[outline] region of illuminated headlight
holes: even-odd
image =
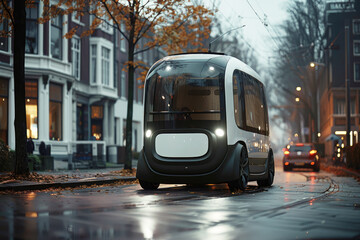
[[[152,131],[151,130],[147,130],[145,134],[145,135],[147,138],[151,137],[152,133]]]
[[[219,137],[223,137],[225,134],[224,130],[219,128],[215,130],[215,134]]]

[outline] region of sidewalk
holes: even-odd
[[[14,179],[7,173],[0,173],[0,192],[9,191],[16,191],[39,190],[54,188],[71,188],[83,186],[110,184],[122,181],[129,182],[136,180],[136,162],[133,160],[133,172],[125,171],[123,167],[117,168],[92,169],[74,170],[69,170],[32,172],[28,178],[24,179]]]

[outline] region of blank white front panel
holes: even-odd
[[[160,134],[156,136],[155,143],[155,150],[158,155],[162,157],[177,158],[182,158],[199,157],[204,155],[208,152],[209,142],[208,138],[206,134],[198,133],[194,133],[186,134],[180,133],[182,134]]]

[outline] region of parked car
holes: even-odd
[[[320,164],[319,160],[320,158],[316,149],[315,148],[314,144],[308,143],[298,143],[294,145],[290,145],[290,148],[284,151],[283,163],[284,171],[290,171],[294,168],[311,168],[315,171],[318,172],[320,169]]]

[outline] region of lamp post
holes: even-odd
[[[313,139],[316,139],[316,142],[318,142],[321,135],[319,131],[320,131],[320,109],[319,105],[320,105],[318,81],[318,66],[325,67],[325,64],[316,62],[310,62],[309,67],[313,69],[314,69],[314,76],[313,97],[313,103],[311,103],[315,106],[316,104],[316,111],[313,112],[316,114],[316,127],[314,123],[313,130],[315,129],[316,131],[314,131],[313,132]],[[315,132],[316,132],[316,136],[315,133]]]

